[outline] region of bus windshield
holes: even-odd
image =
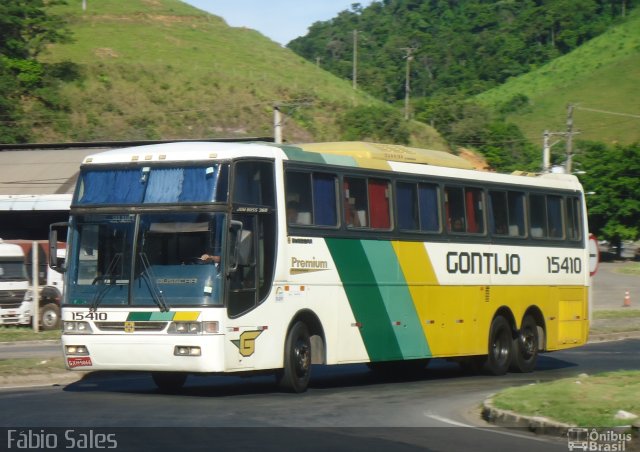
[[[68,303],[93,307],[114,305],[155,306],[164,312],[172,306],[221,305],[221,276],[224,265],[222,253],[222,233],[226,215],[219,213],[145,213],[121,215],[104,214],[98,215],[82,215],[75,218],[73,229],[74,254],[68,258],[70,283],[67,296]]]
[[[81,172],[73,205],[113,205],[160,204],[226,202],[228,187],[228,164],[216,164],[211,166],[177,167],[152,167],[137,166],[130,168],[85,168]]]
[[[2,257],[0,260],[0,281],[23,281],[28,279],[25,265],[24,258],[20,257]]]

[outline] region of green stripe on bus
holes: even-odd
[[[152,313],[153,312],[130,312],[127,317],[127,321],[149,321],[151,317]]]
[[[309,162],[316,163],[325,163],[322,155],[318,153],[304,151],[297,147],[284,145],[281,148],[285,153],[290,160]]]
[[[347,156],[327,154],[323,154],[323,157],[327,164],[343,166],[352,167],[357,167],[359,166],[355,159],[351,156]]]
[[[326,239],[327,245],[334,261],[356,321],[360,324],[360,332],[366,349],[371,361],[397,360],[403,357],[377,283],[365,252],[360,241],[351,239]]]
[[[149,320],[152,321],[169,321],[173,320],[175,312],[153,312]]]
[[[385,307],[392,324],[395,335],[404,359],[430,357],[431,353],[424,334],[416,309],[394,249],[391,243],[387,241],[362,241],[362,245],[375,279],[378,284]]]

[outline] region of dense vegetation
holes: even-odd
[[[525,73],[556,57],[568,53],[590,39],[600,34],[634,5],[630,0],[384,0],[374,2],[366,8],[357,3],[330,21],[314,23],[306,36],[295,39],[287,46],[310,61],[320,61],[322,67],[343,78],[352,78],[353,44],[353,31],[358,30],[357,51],[358,56],[357,85],[376,96],[390,102],[405,98],[405,61],[410,54],[411,95],[421,97],[447,92],[479,93],[499,84],[511,77]]]
[[[15,25],[19,35],[44,50],[30,54],[29,64],[41,70],[42,80],[60,76],[54,90],[42,91],[41,82],[19,85],[17,90],[0,89],[0,103],[14,109],[5,118],[5,135],[0,136],[0,142],[38,141],[42,142],[273,136],[273,106],[278,105],[284,114],[284,139],[290,141],[333,141],[343,139],[344,130],[337,121],[350,111],[362,107],[388,109],[385,103],[361,91],[354,91],[349,83],[330,74],[252,30],[230,27],[220,18],[196,9],[178,0],[104,0],[87,2],[87,10],[82,10],[80,1],[37,0],[11,1],[0,4],[0,20]],[[409,141],[415,146],[446,150],[446,145],[435,131],[422,123],[411,121],[406,125],[410,134]],[[18,83],[15,70],[2,79],[3,87]],[[37,26],[36,16],[50,21],[51,26]],[[393,141],[392,137],[384,135],[381,141]],[[71,33],[73,40],[61,39]],[[0,32],[5,33],[5,26],[0,23]]]
[[[591,142],[583,142],[578,144],[582,151],[576,160],[581,168],[586,169],[585,174],[579,176],[586,192],[592,193],[587,198],[589,213],[590,230],[600,237],[611,241],[618,246],[622,240],[636,240],[640,235],[640,161],[640,143],[625,145],[618,144],[610,146],[601,143]]]
[[[60,16],[46,13],[44,0],[4,0],[0,5],[0,142],[14,143],[27,140],[30,136],[30,131],[21,120],[23,116],[23,103],[41,104],[52,110],[65,109],[66,103],[58,96],[57,89],[61,79],[74,77],[76,73],[75,66],[67,61],[56,64],[45,64],[36,59],[48,44],[56,42],[68,42],[71,34]],[[49,0],[49,5],[66,3],[61,0]]]

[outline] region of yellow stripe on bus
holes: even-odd
[[[191,312],[187,311],[188,312],[176,312],[174,317],[173,320],[176,321],[196,321],[201,313],[199,311],[195,311]]]

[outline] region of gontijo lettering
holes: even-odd
[[[458,273],[465,274],[519,274],[521,270],[521,261],[519,255],[506,253],[502,255],[498,253],[462,252],[456,252],[452,251],[447,253],[446,262],[447,271],[452,274]]]

